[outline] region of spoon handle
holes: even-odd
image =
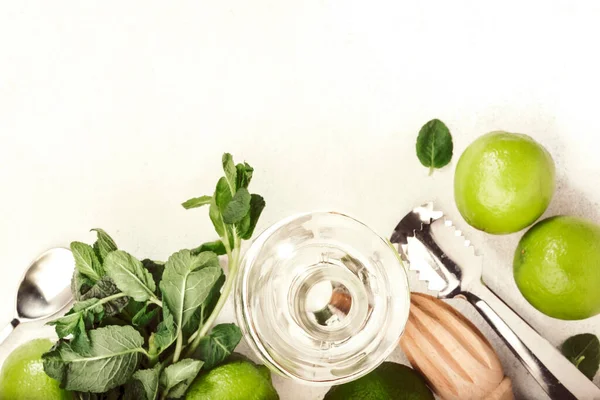
[[[2,344],[20,323],[20,321],[19,320],[15,318],[0,331],[0,344]]]

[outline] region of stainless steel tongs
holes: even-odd
[[[473,305],[504,341],[551,398],[560,400],[577,399],[600,399],[600,389],[589,380],[553,346],[519,316],[483,283],[481,258],[477,256],[467,240],[453,227],[451,222],[443,219],[443,213],[435,210],[431,202],[411,211],[400,221],[391,237],[391,242],[397,244],[400,255],[410,265],[410,269],[419,271],[419,279],[427,281],[429,289],[437,292],[439,298],[462,297]]]

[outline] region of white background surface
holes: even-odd
[[[0,321],[10,321],[13,296],[23,271],[34,257],[49,247],[66,245],[73,240],[92,241],[91,227],[102,227],[114,236],[119,246],[139,256],[163,259],[180,248],[190,247],[215,236],[205,210],[185,211],[178,204],[189,197],[211,193],[220,173],[220,156],[226,150],[256,167],[252,188],[268,201],[259,229],[295,212],[317,209],[339,210],[353,215],[387,237],[406,210],[426,200],[435,200],[470,236],[485,257],[485,280],[556,346],[576,332],[600,332],[600,316],[581,322],[558,321],[541,315],[524,301],[512,280],[511,256],[520,234],[501,237],[488,236],[467,227],[457,214],[452,195],[453,169],[460,153],[475,137],[497,128],[530,134],[549,149],[557,164],[558,191],[547,214],[569,213],[600,222],[599,101],[600,86],[598,49],[600,4],[593,1],[455,1],[389,2],[350,0],[174,2],[130,1],[81,2],[7,1],[0,2],[0,270]],[[454,135],[455,155],[452,165],[429,177],[415,156],[414,143],[420,126],[434,116],[446,122]],[[545,398],[535,383],[478,317],[473,317],[494,344],[521,398]],[[300,387],[275,379],[283,399],[318,399],[323,391]],[[15,341],[31,334],[24,326]],[[399,351],[393,358],[403,360]]]

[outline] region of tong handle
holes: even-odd
[[[551,344],[520,317],[485,285],[481,283],[476,285],[468,292],[464,292],[459,295],[471,303],[498,334],[552,399],[567,400],[571,399],[588,400],[600,399],[600,390]]]

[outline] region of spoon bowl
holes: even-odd
[[[0,344],[7,338],[17,325],[24,322],[29,322],[47,318],[59,312],[67,306],[72,300],[70,285],[75,266],[74,258],[70,250],[63,248],[54,248],[45,252],[34,261],[27,270],[19,286],[16,299],[16,312],[15,317],[7,327],[0,331]]]

